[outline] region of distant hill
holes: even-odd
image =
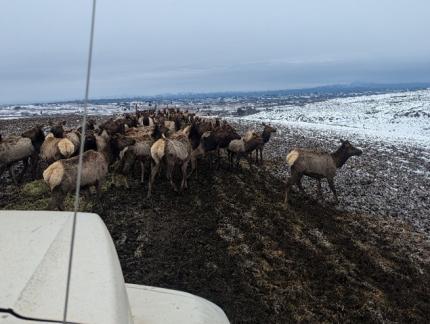
[[[310,95],[335,97],[336,96],[346,96],[370,93],[386,93],[390,92],[418,90],[430,88],[430,83],[403,83],[389,84],[367,83],[355,82],[350,84],[340,84],[298,89],[265,90],[257,91],[231,91],[221,92],[199,93],[188,93],[166,94],[151,96],[134,96],[118,98],[103,98],[91,100],[91,103],[96,104],[110,103],[114,102],[121,103],[121,102],[128,103],[133,101],[160,102],[165,102],[177,100],[181,101],[185,100],[192,101],[208,99],[227,98],[263,98],[272,97],[272,98]],[[75,100],[73,101],[64,101],[68,103],[81,103],[83,100]]]

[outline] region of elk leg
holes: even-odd
[[[151,197],[152,186],[156,176],[159,170],[160,166],[160,162],[158,163],[156,163],[152,162],[151,167],[151,175],[148,187],[147,199]]]
[[[240,167],[240,163],[241,155],[239,152],[236,157],[236,168],[239,169]]]
[[[38,153],[33,153],[30,158],[31,166],[31,171],[33,180],[35,180],[37,176],[37,171],[39,163]]]
[[[187,178],[191,177],[191,176],[194,172],[195,170],[196,174],[196,178],[197,176],[197,162],[196,158],[192,156],[191,159],[191,170],[187,177]]]
[[[321,199],[323,198],[322,195],[321,180],[322,179],[317,179],[317,187],[319,199],[320,197]]]
[[[285,195],[284,204],[288,204],[288,200],[289,194],[293,185],[298,183],[298,178],[299,180],[302,176],[302,175],[294,171],[294,169],[291,169],[292,173],[290,177],[287,180],[286,191]]]
[[[263,148],[261,148],[260,151],[260,164],[263,165],[264,164],[263,157]]]
[[[97,199],[99,200],[101,199],[102,191],[102,182],[103,181],[99,180],[98,181],[97,180],[95,184]],[[128,184],[127,179],[128,178],[124,177],[126,185],[127,189],[128,188]]]
[[[217,151],[217,165],[216,169],[218,170],[220,167],[220,162],[221,158],[220,153],[220,149],[218,146]]]
[[[9,166],[9,172],[15,185],[19,186],[18,185],[18,184],[15,174],[13,166],[13,164]]]
[[[305,194],[304,187],[303,189],[302,182],[303,174],[301,174],[297,176],[297,185],[299,189],[302,194]]]
[[[196,179],[198,177],[197,170],[197,161],[198,157],[202,154],[199,146],[198,148],[194,150],[191,154],[191,171],[189,175],[188,174],[188,179],[195,171],[196,175]],[[204,151],[203,154],[204,156]],[[209,157],[211,157],[210,155]]]
[[[188,188],[187,181],[187,173],[188,161],[187,161],[183,163],[181,167],[182,173],[181,191]]]
[[[21,182],[24,175],[27,169],[29,164],[29,160],[28,159],[30,158],[24,158],[22,161],[24,166],[18,177],[18,182]]]
[[[143,161],[140,161],[141,171],[141,179],[140,181],[142,185],[144,183],[144,181],[145,165]]]
[[[252,172],[252,152],[251,154],[247,154],[247,159],[249,166],[249,168]]]
[[[284,204],[288,204],[288,199],[290,191],[292,184],[291,178],[290,176],[287,180],[285,196],[284,200]]]
[[[1,166],[0,169],[0,178],[6,169],[6,166]]]
[[[232,152],[230,152],[230,168],[234,168],[235,166],[235,157],[239,156],[238,155],[238,153]]]
[[[339,202],[336,190],[335,188],[334,181],[333,179],[327,179],[328,181],[329,186],[334,195],[335,199],[335,204],[338,204]]]
[[[170,184],[175,192],[179,191],[178,190],[173,180],[173,172],[175,164],[174,161],[169,160],[168,162],[167,160],[167,167],[166,174],[167,178],[170,182]]]

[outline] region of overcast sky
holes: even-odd
[[[283,89],[352,82],[430,82],[430,0],[306,0],[302,1],[268,0],[98,0],[97,5],[93,74],[91,89],[91,98],[186,92]],[[0,5],[0,103],[18,103],[39,101],[78,99],[83,97],[90,24],[91,0],[1,0]]]

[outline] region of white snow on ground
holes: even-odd
[[[255,114],[237,118],[252,121],[261,121],[321,130],[332,131],[349,134],[354,136],[378,138],[385,140],[407,142],[430,147],[430,89],[416,91],[338,98],[318,102],[308,103],[302,106],[293,105],[279,106],[262,110]]]
[[[31,117],[55,115],[74,114],[82,114],[83,108],[82,104],[70,103],[51,103],[53,104],[28,105],[0,106],[0,119],[11,119]],[[96,105],[92,104],[88,106],[88,115],[109,115],[121,113],[125,111],[124,107],[121,106],[116,103],[109,103],[107,104],[98,104]]]
[[[342,97],[303,104],[295,104],[301,100],[295,100],[291,97],[291,104],[279,106],[263,107],[264,99],[248,103],[258,113],[240,117],[233,117],[236,119],[257,122],[261,121],[322,131],[343,137],[354,138],[359,138],[366,141],[377,140],[406,143],[430,148],[430,89],[425,90],[407,91],[393,93]],[[74,103],[50,103],[52,104],[0,106],[0,119],[9,119],[39,116],[82,113],[82,105]],[[91,104],[88,110],[90,115],[110,115],[124,112],[128,108],[115,101],[111,103],[99,104]],[[224,116],[233,116],[238,107],[244,107],[243,103],[232,103],[226,98],[222,104],[214,103],[201,108],[201,112],[207,110],[212,113],[225,112]],[[201,106],[198,102],[194,102],[195,107]]]

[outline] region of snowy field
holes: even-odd
[[[430,89],[422,90],[346,97],[339,93],[339,98],[315,101],[305,103],[308,96],[285,98],[288,104],[266,107],[264,105],[264,99],[259,100],[251,99],[247,106],[253,108],[253,114],[237,117],[236,110],[244,104],[231,103],[226,99],[222,105],[215,101],[201,109],[201,103],[197,101],[185,108],[200,108],[200,112],[204,114],[206,110],[211,113],[254,122],[269,122],[286,126],[293,126],[354,136],[368,140],[380,140],[416,144],[420,146],[430,147]],[[75,103],[51,103],[47,104],[13,105],[0,105],[0,119],[11,119],[42,116],[76,114],[82,113],[82,105]],[[91,104],[88,111],[90,115],[105,116],[129,111],[133,104],[112,100],[112,103],[96,104]]]
[[[258,113],[241,117],[240,119],[256,122],[270,122],[287,126],[293,126],[330,132],[362,138],[369,140],[383,140],[393,142],[404,142],[421,146],[430,147],[430,89],[425,90],[341,98],[331,99],[324,101],[309,103],[302,106],[294,105],[289,105],[266,108],[257,108]]]
[[[61,115],[82,114],[83,110],[82,104],[72,103],[50,103],[46,104],[39,104],[17,105],[6,105],[0,106],[0,119],[11,119],[35,117],[57,116]],[[127,111],[127,108],[117,103],[116,102],[105,104],[89,105],[88,110],[88,115],[100,115],[104,116],[108,115],[117,114]]]

